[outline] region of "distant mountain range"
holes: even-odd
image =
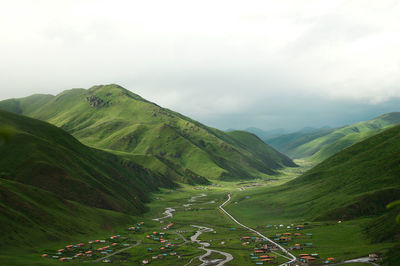
[[[204,125],[180,114],[161,107],[117,85],[95,86],[87,90],[83,89],[73,89],[62,92],[56,96],[48,95],[33,95],[25,98],[0,101],[0,109],[46,121],[64,129],[86,145],[109,151],[122,156],[127,160],[131,160],[163,176],[170,176],[176,181],[191,183],[205,183],[209,179],[226,179],[264,177],[275,174],[278,169],[288,166],[296,166],[288,157],[280,153],[263,142],[253,134],[245,132],[231,132],[227,133]]]
[[[289,132],[288,130],[279,128],[281,129],[264,130],[254,127],[249,127],[244,130],[252,133],[256,135],[263,140],[270,138],[276,137],[284,134],[288,134]]]
[[[320,162],[324,160],[351,145],[383,131],[400,123],[400,112],[394,112],[392,113],[385,114],[370,120],[339,128],[327,128],[303,130],[293,133],[262,139],[267,143],[281,152],[293,159],[306,158],[313,161]]]

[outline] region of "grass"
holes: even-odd
[[[20,113],[25,113],[61,126],[84,142],[102,149],[89,148],[59,128],[40,121],[0,111],[0,123],[15,129],[15,134],[0,147],[2,154],[8,154],[0,159],[1,174],[0,183],[0,225],[4,232],[1,237],[2,250],[0,258],[5,265],[47,265],[55,262],[38,257],[44,252],[54,253],[57,249],[71,243],[84,242],[97,238],[106,238],[113,234],[121,234],[129,244],[143,241],[139,246],[125,251],[112,258],[117,263],[138,263],[162,252],[160,242],[145,237],[155,231],[164,231],[178,256],[169,254],[163,259],[151,261],[156,265],[175,265],[185,263],[204,252],[194,243],[184,243],[179,232],[187,239],[197,231],[192,225],[212,227],[216,232],[203,233],[199,238],[210,243],[210,248],[231,253],[235,259],[227,265],[253,265],[249,255],[260,242],[243,246],[240,237],[253,235],[239,227],[217,208],[232,191],[232,202],[226,207],[238,220],[271,236],[288,231],[278,226],[268,229],[266,225],[290,225],[296,223],[308,224],[304,232],[313,234],[311,251],[323,257],[333,256],[339,260],[362,256],[372,252],[383,252],[393,247],[393,239],[386,236],[398,233],[398,227],[390,228],[385,223],[392,216],[383,209],[387,202],[398,199],[400,189],[398,179],[399,165],[400,127],[395,127],[349,147],[311,169],[313,162],[297,161],[301,167],[281,169],[283,165],[295,166],[288,158],[275,152],[253,135],[243,132],[225,133],[202,125],[181,115],[159,107],[117,86],[112,85],[66,91],[56,96],[37,96],[3,102],[0,105]],[[162,216],[166,207],[175,207],[174,216],[160,223],[151,219]],[[145,226],[136,233],[128,232],[126,227],[144,220]],[[191,203],[187,200],[202,193],[207,194]],[[218,179],[210,186],[205,177]],[[174,222],[173,229],[162,229],[170,222]],[[310,239],[295,239],[302,245]],[[202,184],[196,188],[183,183]],[[172,180],[183,182],[178,188]],[[285,263],[284,259],[278,258],[276,263]],[[157,191],[159,186],[168,188]],[[374,226],[377,222],[385,225]],[[149,247],[155,251],[148,252]]]
[[[335,129],[328,129],[324,128],[310,132],[302,132],[302,131],[280,136],[265,141],[285,154],[292,158],[306,158],[310,161],[321,162],[345,148],[392,127],[400,123],[400,113],[396,112],[382,115],[371,120]]]
[[[386,204],[398,198],[400,187],[397,174],[399,165],[398,163],[400,142],[399,127],[395,127],[346,149],[308,171],[300,177],[281,186],[266,189],[262,187],[234,195],[233,200],[239,203],[231,211],[241,213],[244,218],[248,217],[249,222],[256,222],[258,217],[251,218],[257,213],[262,217],[268,215],[290,220],[296,217],[311,219],[334,220],[352,219],[362,216],[380,215],[384,213]]]
[[[234,260],[225,265],[255,265],[250,256],[257,244],[252,242],[247,246],[243,246],[240,238],[244,236],[253,236],[253,234],[241,228],[220,211],[218,207],[226,198],[227,193],[232,190],[236,191],[234,197],[240,197],[255,191],[265,189],[265,187],[250,187],[243,191],[236,189],[249,181],[244,180],[239,182],[221,182],[211,185],[199,187],[195,187],[182,184],[180,188],[174,189],[162,189],[151,194],[152,201],[146,205],[150,211],[136,217],[131,222],[127,221],[125,226],[112,226],[112,230],[95,232],[91,235],[86,235],[79,238],[60,239],[24,249],[12,249],[0,256],[5,265],[25,265],[28,261],[30,265],[49,265],[54,264],[55,260],[39,258],[42,253],[51,252],[68,244],[96,239],[105,239],[112,234],[119,234],[132,243],[141,240],[142,244],[110,258],[116,264],[138,264],[145,259],[149,259],[152,265],[183,265],[191,259],[205,253],[194,243],[184,244],[183,239],[176,232],[180,232],[188,241],[196,230],[192,225],[206,226],[214,229],[216,233],[211,232],[203,233],[198,239],[211,243],[209,248],[227,252],[234,256]],[[363,256],[373,252],[384,252],[393,246],[393,242],[371,244],[363,231],[364,225],[370,222],[371,218],[358,219],[341,223],[333,222],[317,222],[304,219],[284,219],[279,216],[273,217],[253,212],[251,217],[246,217],[246,213],[236,208],[240,206],[233,201],[226,207],[238,220],[257,229],[264,234],[271,237],[278,233],[293,232],[301,232],[303,236],[287,244],[287,248],[296,244],[312,243],[312,247],[293,252],[297,254],[304,253],[318,253],[321,258],[335,257],[337,261]],[[174,244],[172,251],[176,252],[178,256],[168,255],[163,259],[152,260],[152,256],[166,252],[160,250],[161,245],[158,241],[146,238],[146,235],[150,235],[153,231],[165,233],[165,239]],[[163,223],[151,219],[161,217],[166,207],[175,207],[174,217],[165,219]],[[132,233],[127,232],[126,227],[143,220],[144,224],[138,232]],[[305,229],[300,231],[285,228],[297,222],[301,222],[306,225]],[[274,225],[285,224],[283,228],[268,228],[269,224]],[[171,222],[175,223],[168,231],[162,228]],[[188,201],[194,196],[198,196],[204,193],[205,197],[197,197],[195,202]],[[285,259],[279,257],[276,263],[285,263]],[[85,265],[85,263],[74,260],[74,265]],[[313,233],[312,238],[304,236],[308,233]],[[189,203],[194,204],[186,207],[182,206]],[[213,252],[212,256],[220,257]],[[148,248],[154,250],[149,253]],[[190,211],[184,208],[193,208]],[[252,211],[248,211],[249,216]]]
[[[14,129],[13,135],[8,138],[0,147],[1,154],[8,155],[0,157],[0,224],[2,231],[0,246],[19,246],[34,245],[39,241],[47,241],[76,236],[82,236],[123,224],[135,219],[131,215],[138,214],[146,210],[144,203],[149,200],[147,193],[156,190],[161,186],[166,187],[172,187],[177,186],[170,179],[145,169],[141,166],[112,154],[85,146],[63,130],[44,122],[0,110],[0,122],[2,126],[6,126]]]
[[[76,89],[65,91],[56,96],[42,95],[35,95],[20,99],[13,99],[0,102],[0,109],[11,111],[49,122],[67,131],[86,145],[102,149],[131,154],[135,156],[143,156],[139,162],[144,167],[148,167],[152,170],[160,170],[164,173],[174,172],[175,181],[191,183],[205,183],[207,179],[225,179],[265,177],[276,174],[277,170],[287,166],[294,166],[293,162],[284,155],[271,148],[254,135],[246,132],[235,132],[227,133],[211,128],[182,115],[149,102],[137,95],[117,85],[95,86],[88,90]]]

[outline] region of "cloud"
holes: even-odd
[[[354,118],[364,117],[361,112],[351,110],[352,106],[372,115],[377,110],[388,110],[389,102],[400,97],[400,24],[398,17],[400,6],[396,1],[299,1],[293,0],[271,1],[256,0],[248,1],[209,1],[174,0],[166,1],[91,0],[75,1],[26,0],[22,1],[6,1],[0,12],[0,23],[8,26],[1,28],[0,55],[2,59],[0,66],[0,98],[20,97],[36,93],[55,93],[74,87],[89,87],[95,84],[118,83],[152,101],[218,127],[231,127],[235,125],[269,127],[276,125],[280,127],[300,126],[328,119],[345,122],[339,106],[345,105]],[[294,119],[292,112],[303,115]]]

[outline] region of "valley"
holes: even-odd
[[[227,132],[209,127],[173,111],[160,107],[117,85],[113,84],[83,89],[68,90],[56,95],[35,95],[25,98],[0,101],[0,121],[5,133],[0,148],[3,155],[0,159],[0,223],[3,233],[0,237],[0,265],[57,265],[63,262],[81,266],[90,263],[112,263],[116,265],[308,265],[334,265],[342,263],[364,263],[369,260],[385,264],[389,253],[396,260],[400,225],[395,223],[397,209],[387,210],[386,205],[400,198],[399,170],[400,130],[398,113],[390,113],[369,121],[338,129],[276,137],[276,142],[286,142],[287,147],[312,147],[293,159],[276,150],[251,133],[239,130]]]
[[[60,263],[72,263],[76,265],[84,265],[88,262],[111,262],[117,265],[205,265],[255,265],[259,264],[280,265],[292,260],[291,254],[298,259],[304,254],[313,255],[314,260],[333,264],[342,261],[367,256],[371,253],[380,253],[391,247],[394,243],[371,244],[363,234],[360,227],[371,219],[358,219],[340,222],[334,221],[317,222],[298,218],[289,219],[278,217],[261,216],[246,205],[247,211],[241,209],[247,199],[242,195],[251,195],[258,191],[272,188],[280,184],[264,180],[257,180],[260,186],[250,187],[243,191],[237,189],[242,186],[241,182],[216,182],[208,186],[194,187],[182,184],[179,189],[163,189],[159,192],[152,193],[152,201],[147,205],[150,211],[142,215],[136,216],[136,222],[120,227],[108,228],[109,234],[80,237],[72,236],[67,240],[61,239],[55,243],[38,247],[28,253],[16,250],[9,251],[17,256],[8,262],[6,255],[0,257],[4,265],[23,265],[28,262],[32,265],[52,265]],[[72,243],[83,243],[83,246],[67,247]],[[231,219],[230,214],[234,216],[243,226]],[[264,239],[265,235],[276,244]],[[231,193],[233,199],[229,201]],[[222,208],[227,209],[227,213]]]

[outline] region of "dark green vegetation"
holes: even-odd
[[[278,150],[292,158],[307,158],[313,161],[320,162],[347,147],[362,140],[379,133],[395,125],[400,123],[400,115],[399,111],[394,113],[388,113],[368,121],[362,122],[336,129],[325,128],[310,130],[305,130],[272,138],[264,139],[264,141]]]
[[[6,155],[0,158],[0,226],[4,232],[0,238],[4,252],[0,253],[0,262],[6,265],[53,264],[58,261],[39,258],[42,252],[55,253],[57,249],[69,244],[107,237],[111,234],[127,234],[127,227],[144,220],[146,229],[123,239],[131,243],[141,244],[112,257],[116,263],[138,263],[160,253],[160,242],[144,237],[151,232],[162,230],[170,222],[174,222],[173,229],[165,233],[180,257],[168,254],[164,259],[153,259],[153,265],[180,265],[203,253],[196,243],[185,242],[197,230],[190,225],[208,226],[217,232],[204,232],[199,239],[209,242],[212,249],[228,252],[234,256],[234,261],[226,265],[254,265],[249,256],[257,243],[242,246],[241,236],[254,236],[241,230],[225,215],[217,209],[229,192],[233,193],[233,200],[226,208],[240,221],[269,236],[295,229],[286,227],[295,223],[307,224],[304,233],[313,233],[312,241],[305,236],[284,244],[290,247],[300,243],[310,253],[319,253],[322,258],[333,257],[343,260],[365,255],[371,252],[384,252],[391,247],[389,261],[398,255],[393,244],[400,236],[400,226],[394,222],[399,209],[387,210],[385,204],[400,199],[400,126],[391,127],[399,120],[399,113],[388,114],[370,121],[339,129],[324,129],[305,134],[301,147],[310,143],[305,154],[313,147],[312,160],[317,161],[332,156],[293,181],[277,186],[305,171],[305,167],[282,169],[295,163],[271,148],[254,135],[243,131],[224,132],[208,127],[174,112],[160,107],[116,85],[94,87],[88,90],[78,89],[66,91],[56,96],[40,95],[0,102],[0,108],[47,121],[55,125],[0,110],[1,139],[0,152]],[[151,219],[160,216],[166,207],[176,208],[175,216],[162,223]],[[196,188],[182,184],[178,187],[175,182],[204,184]],[[208,195],[188,201],[203,192]],[[210,258],[222,258],[220,254],[212,253]],[[286,259],[278,257],[275,263],[284,263]],[[157,187],[169,187],[158,192]],[[249,178],[263,177],[255,181]],[[296,250],[295,255],[305,252]]]
[[[301,176],[281,186],[272,188],[268,190],[252,191],[251,199],[242,202],[245,209],[249,205],[254,207],[259,206],[259,212],[276,217],[305,217],[309,219],[323,220],[350,219],[362,216],[377,215],[386,212],[386,204],[400,197],[400,181],[398,173],[400,172],[400,125],[379,134],[345,149],[321,163]],[[242,194],[241,199],[246,195]]]
[[[0,147],[0,213],[0,226],[2,230],[0,245],[20,245],[33,244],[38,241],[54,240],[76,234],[83,234],[96,232],[131,221],[133,217],[126,215],[139,214],[145,210],[144,202],[149,201],[148,192],[156,190],[159,186],[168,187],[174,186],[173,182],[167,177],[156,174],[131,161],[127,161],[113,154],[87,147],[82,144],[63,130],[44,122],[0,110],[0,124],[4,127],[13,128],[13,133]]]
[[[352,220],[367,217],[368,221],[363,222],[359,225],[358,233],[363,233],[371,242],[375,243],[397,241],[400,237],[400,225],[395,223],[395,218],[398,210],[387,211],[386,204],[400,198],[400,126],[396,126],[379,134],[351,146],[336,154],[318,165],[301,176],[283,185],[267,189],[259,188],[236,195],[234,199],[239,203],[228,207],[234,215],[241,217],[244,222],[255,225],[260,224],[264,218],[271,222],[307,221]]]
[[[175,178],[175,180],[192,183],[204,183],[208,179],[222,179],[262,177],[275,174],[277,169],[287,166],[296,166],[291,160],[267,145],[254,135],[244,132],[236,132],[226,133],[204,125],[180,114],[158,106],[117,85],[95,86],[88,90],[82,89],[74,89],[63,92],[56,96],[46,95],[35,95],[20,99],[12,99],[0,102],[0,109],[14,112],[49,122],[64,129],[88,146],[109,150],[130,157],[145,167]]]

